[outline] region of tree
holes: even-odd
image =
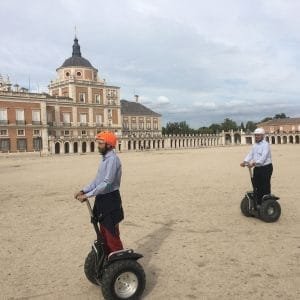
[[[273,119],[272,117],[267,117],[263,119],[259,122],[261,123],[266,122]]]
[[[163,126],[162,133],[165,134],[169,135],[180,134],[190,134],[195,132],[195,130],[189,127],[189,125],[185,122],[187,121],[183,121],[179,122],[169,122],[167,123],[165,129]]]
[[[244,131],[245,131],[245,127],[243,122],[241,122],[240,129]]]
[[[209,128],[210,129],[212,133],[217,133],[223,130],[222,129],[222,128],[220,124],[218,124],[214,123],[210,125]]]
[[[284,114],[286,113],[279,113],[281,114],[276,114],[273,119],[280,119],[289,118]]]
[[[256,123],[255,123],[252,121],[248,121],[246,124],[246,131],[250,131],[253,132],[256,128]]]
[[[228,118],[224,119],[224,121],[221,125],[221,126],[224,131],[237,130],[237,126],[236,122]]]

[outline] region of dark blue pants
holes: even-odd
[[[259,167],[255,167],[254,170],[253,178],[255,190],[258,200],[258,204],[261,204],[262,197],[267,194],[271,194],[271,178],[273,171],[273,166],[274,165],[270,164],[268,165]]]

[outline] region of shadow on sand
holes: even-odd
[[[159,255],[159,250],[165,239],[170,235],[173,230],[172,227],[175,222],[172,220],[170,220],[166,223],[162,224],[162,226],[146,236],[142,239],[137,242],[138,248],[137,246],[136,252],[144,255],[142,262],[146,275],[146,287],[145,291],[144,296],[147,296],[155,286],[158,279],[159,270],[160,270],[158,266],[151,264],[151,260],[154,255]]]

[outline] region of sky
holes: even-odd
[[[75,29],[81,48],[82,56],[90,61],[92,65],[98,69],[100,78],[105,78],[108,85],[120,86],[121,99],[134,100],[134,95],[138,94],[141,103],[162,115],[163,123],[179,121],[185,121],[194,128],[222,122],[226,117],[238,122],[259,121],[266,117],[272,117],[276,114],[283,113],[290,117],[300,117],[300,1],[296,0],[114,0],[107,1],[99,0],[28,0],[24,1],[12,0],[0,0],[0,74],[5,77],[9,76],[11,82],[27,88],[30,86],[31,91],[47,91],[48,83],[57,77],[56,70],[71,55]]]

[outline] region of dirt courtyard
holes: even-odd
[[[121,192],[126,219],[120,224],[121,236],[125,247],[134,249],[145,256],[140,261],[146,272],[146,288],[143,299],[300,299],[300,203],[299,199],[300,157],[300,145],[272,145],[274,170],[272,180],[272,192],[281,198],[282,215],[278,222],[269,224],[253,218],[245,218],[240,211],[240,202],[245,192],[251,188],[248,171],[238,166],[251,146],[205,148],[201,149],[126,153],[119,153],[123,168]],[[91,226],[86,206],[73,199],[73,193],[91,181],[95,175],[100,157],[96,154],[41,157],[34,155],[0,156],[0,185],[1,189],[0,210],[0,299],[102,299],[101,290],[86,279],[83,270],[84,261],[95,235]]]

